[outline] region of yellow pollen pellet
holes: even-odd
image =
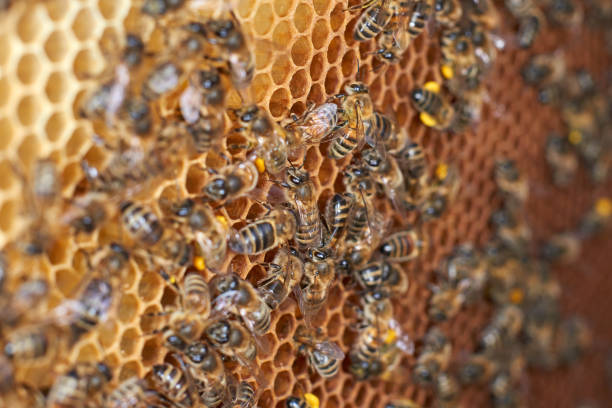
[[[220,215],[217,215],[216,218],[219,222],[220,221],[226,228],[228,225],[227,219],[224,216]]]
[[[265,164],[264,160],[260,157],[257,157],[254,162],[255,165],[259,173],[263,173],[265,170]]]
[[[510,292],[510,296],[509,296],[511,303],[515,304],[519,304],[522,303],[524,295],[522,289],[514,289]]]
[[[306,402],[309,408],[319,408],[320,404],[319,398],[313,394],[311,393],[305,393],[304,395],[304,399]]]
[[[581,132],[575,129],[571,131],[570,130],[568,137],[569,140],[571,144],[575,145],[579,144],[582,140],[582,136]]]
[[[441,68],[441,72],[444,78],[448,79],[452,79],[454,75],[454,72],[452,68],[448,65],[442,65]]]
[[[395,330],[391,329],[389,329],[386,334],[384,342],[388,345],[388,344],[392,344],[396,339],[397,338],[397,334]]]
[[[598,199],[595,206],[595,210],[598,215],[606,218],[612,215],[612,201],[608,198],[601,198],[599,199]]]
[[[448,175],[448,165],[444,163],[440,163],[436,168],[435,173],[437,179],[440,180],[444,180]]]
[[[440,89],[440,84],[434,81],[429,81],[424,84],[423,89],[436,93],[439,93]]]
[[[193,264],[195,268],[201,271],[205,269],[205,262],[203,257],[201,256],[195,256],[194,259]]]
[[[429,127],[433,127],[437,125],[437,121],[431,116],[428,114],[424,112],[422,112],[419,117],[420,117],[421,122],[425,125]]]

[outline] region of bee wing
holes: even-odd
[[[263,372],[259,366],[256,362],[256,360],[250,361],[244,358],[240,354],[235,354],[236,360],[244,367],[245,367],[255,380],[259,387],[260,388],[265,389],[269,384]]]
[[[202,106],[203,98],[202,93],[197,90],[194,86],[190,85],[181,93],[179,99],[179,103],[180,111],[183,117],[187,123],[191,124],[196,123],[199,118],[200,114],[200,109]]]
[[[342,350],[336,343],[328,341],[324,341],[315,344],[314,346],[318,351],[335,359],[340,360],[344,359],[345,354]]]
[[[236,302],[240,295],[238,291],[234,290],[230,290],[219,295],[212,301],[212,311],[226,315],[230,313],[234,314],[238,314],[236,308]]]
[[[389,323],[390,328],[395,331],[396,337],[395,343],[396,347],[400,349],[404,353],[408,355],[413,355],[415,349],[414,342],[409,335],[403,333],[399,324],[395,319],[391,319]]]

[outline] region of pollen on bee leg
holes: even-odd
[[[442,76],[447,79],[452,79],[454,76],[454,71],[451,66],[447,65],[442,65],[440,69]]]
[[[582,140],[582,136],[581,132],[575,129],[574,129],[569,132],[568,139],[571,144],[575,145],[579,144]]]
[[[436,166],[435,172],[436,176],[437,179],[442,180],[446,178],[448,174],[448,165],[444,163],[441,163]]]
[[[228,224],[227,219],[222,215],[218,215],[214,217],[219,221],[227,228]]]
[[[320,404],[319,398],[315,395],[311,393],[305,393],[304,395],[304,399],[308,405],[309,408],[319,408]]]
[[[205,262],[204,258],[201,256],[195,256],[193,261],[193,265],[197,270],[202,271],[204,270],[206,265]]]
[[[424,112],[421,112],[419,116],[420,119],[423,124],[429,127],[433,127],[437,125],[437,121],[430,115]]]
[[[602,198],[598,199],[595,206],[595,210],[597,214],[603,217],[609,217],[612,213],[612,200],[608,198]]]
[[[259,173],[261,173],[265,172],[265,164],[264,160],[260,157],[257,157],[254,161],[254,163]]]
[[[440,89],[440,84],[434,81],[428,81],[423,85],[423,89],[436,93],[439,93]]]

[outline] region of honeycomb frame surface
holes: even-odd
[[[527,213],[536,241],[575,224],[597,195],[612,191],[612,183],[594,187],[583,173],[566,189],[553,189],[543,156],[545,137],[562,123],[557,112],[537,104],[535,92],[520,81],[520,68],[532,53],[555,51],[561,43],[570,67],[586,66],[600,81],[610,63],[598,34],[585,27],[571,31],[547,27],[530,51],[519,50],[511,44],[511,19],[503,12],[500,35],[508,41],[487,79],[488,100],[478,125],[461,134],[442,133],[422,126],[408,98],[412,87],[430,80],[440,81],[438,35],[425,33],[417,39],[397,65],[378,69],[371,54],[375,43],[356,43],[351,36],[358,15],[347,12],[346,0],[236,0],[236,15],[253,39],[256,67],[252,88],[252,99],[278,120],[303,112],[310,101],[319,104],[340,91],[344,83],[358,77],[368,84],[376,107],[386,113],[394,113],[400,126],[408,128],[411,138],[423,146],[430,162],[445,160],[458,166],[463,181],[455,204],[442,218],[423,227],[433,246],[423,258],[406,265],[411,283],[407,295],[393,303],[403,331],[419,340],[430,325],[426,312],[434,268],[457,244],[469,241],[481,246],[492,236],[487,219],[500,204],[491,174],[496,156],[512,157],[532,181]],[[25,194],[11,164],[16,162],[27,171],[38,158],[52,157],[60,169],[63,196],[70,197],[83,176],[79,163],[86,157],[95,164],[105,159],[92,141],[93,127],[78,115],[78,102],[105,67],[104,43],[113,37],[122,38],[136,5],[112,0],[49,0],[42,2],[18,1],[2,20],[0,28],[0,173],[0,247],[18,236],[26,223],[21,203]],[[612,340],[612,328],[600,311],[612,309],[612,281],[605,274],[611,261],[612,241],[603,237],[588,243],[579,262],[554,270],[563,285],[563,309],[584,316],[593,329],[598,346],[572,369],[530,373],[525,382],[530,406],[571,407],[584,400],[612,401],[603,363]],[[407,376],[414,357],[404,356],[394,381],[357,382],[344,367],[337,377],[327,380],[309,372],[305,358],[297,354],[292,339],[299,314],[295,300],[287,300],[272,316],[272,331],[263,338],[269,349],[257,358],[268,384],[260,398],[259,407],[283,407],[286,398],[306,390],[320,396],[322,407],[381,408],[394,396],[410,397],[428,406],[434,401],[429,392],[413,385]],[[154,325],[139,316],[161,310],[176,298],[158,275],[132,262],[130,277],[116,300],[116,314],[62,355],[55,372],[77,361],[107,361],[119,381],[134,375],[143,376],[153,365],[163,361],[166,353],[158,338],[149,335]],[[36,269],[53,284],[49,308],[68,297],[85,271],[79,252],[111,241],[115,232],[102,229],[86,239],[67,237],[56,242],[49,257],[35,262],[21,259],[19,267],[24,277]],[[351,285],[335,282],[327,305],[315,321],[347,352],[353,341],[351,305],[358,301]],[[349,157],[337,163],[325,156],[326,144],[307,148],[304,166],[314,177],[320,209],[341,183],[340,166],[348,163]],[[185,157],[174,179],[163,181],[148,191],[144,200],[155,207],[164,190],[178,187],[184,195],[193,195],[201,189],[206,177],[199,164],[218,165],[216,159],[203,156]],[[470,349],[492,309],[481,303],[462,310],[457,317],[440,325],[451,338],[455,350]],[[262,205],[243,197],[220,210],[235,228],[266,212]],[[250,257],[232,254],[224,264],[254,283],[264,275],[260,262],[271,260],[272,253]],[[48,386],[53,376],[48,367],[19,367],[17,377],[37,385]],[[487,406],[487,394],[472,387],[462,394],[461,407]],[[397,227],[405,222],[386,202],[380,209]],[[268,186],[260,179],[258,200],[266,198]]]

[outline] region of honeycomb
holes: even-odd
[[[434,246],[419,260],[405,265],[412,283],[405,297],[395,300],[395,313],[404,331],[415,339],[421,338],[431,324],[426,313],[434,269],[455,245],[469,241],[482,246],[491,236],[488,220],[492,211],[501,205],[491,176],[495,157],[504,156],[514,159],[532,182],[528,213],[536,241],[576,224],[581,214],[591,205],[593,197],[612,191],[612,183],[594,187],[583,173],[566,189],[553,188],[543,157],[544,142],[549,132],[561,126],[558,112],[537,104],[535,92],[520,81],[520,69],[532,53],[553,52],[561,45],[570,67],[586,66],[601,81],[611,60],[598,33],[588,28],[563,29],[547,26],[530,51],[521,50],[512,44],[513,20],[503,11],[499,33],[508,45],[500,54],[486,82],[488,100],[479,123],[462,134],[439,133],[422,125],[408,98],[410,89],[429,80],[440,81],[438,43],[436,33],[420,35],[398,64],[381,69],[373,59],[374,42],[356,43],[351,34],[358,15],[349,13],[344,0],[236,0],[236,15],[253,39],[256,69],[251,89],[252,100],[269,111],[276,121],[304,112],[309,102],[321,103],[358,75],[369,87],[376,108],[393,116],[425,150],[430,163],[443,160],[457,165],[463,182],[454,205],[441,219],[423,226]],[[48,0],[40,2],[18,0],[2,18],[0,43],[0,172],[0,247],[19,236],[26,224],[22,202],[27,197],[13,163],[29,171],[36,159],[52,157],[60,169],[63,197],[71,197],[83,177],[80,162],[85,158],[94,165],[104,163],[105,155],[93,142],[94,126],[78,115],[78,103],[107,65],[105,50],[111,38],[123,38],[139,5],[111,0]],[[61,350],[58,363],[17,368],[16,380],[47,388],[55,376],[77,361],[105,361],[113,370],[115,381],[143,375],[154,365],[163,361],[166,353],[158,337],[149,335],[155,327],[141,315],[157,312],[174,303],[176,296],[157,274],[134,263],[113,308],[117,312],[69,350]],[[612,308],[609,294],[612,284],[606,273],[612,251],[612,241],[603,237],[589,241],[580,260],[555,271],[563,286],[563,309],[583,315],[594,330],[597,346],[572,370],[530,373],[525,382],[530,406],[572,407],[584,401],[612,402],[612,389],[607,383],[604,364],[612,339],[612,327],[600,312]],[[399,374],[389,381],[356,382],[345,367],[329,381],[309,372],[305,358],[297,354],[292,339],[300,315],[295,301],[289,300],[273,313],[271,331],[264,339],[270,349],[257,357],[267,383],[260,397],[260,407],[283,407],[286,397],[308,391],[320,397],[322,407],[382,407],[395,396],[409,397],[428,407],[434,401],[430,392],[412,385],[408,375],[414,357],[402,357]],[[47,307],[52,308],[71,295],[80,279],[86,272],[81,253],[112,241],[115,231],[103,229],[85,238],[61,237],[43,259],[13,259],[22,277],[32,277],[34,271],[50,281],[52,288]],[[351,305],[359,302],[351,286],[336,281],[326,306],[314,321],[347,352],[354,340]],[[143,194],[143,201],[157,209],[159,197],[179,189],[184,196],[199,193],[207,177],[201,165],[222,166],[217,157],[184,157],[175,178],[158,182]],[[327,158],[325,144],[308,148],[303,162],[316,183],[319,208],[342,183],[340,169],[349,159],[336,162]],[[462,310],[456,318],[439,325],[451,338],[455,351],[472,349],[477,335],[492,311],[488,305],[480,303]],[[254,284],[265,275],[259,263],[270,260],[273,253],[251,257],[231,254],[221,270],[231,267]],[[234,228],[266,212],[256,200],[240,198],[220,210]],[[487,406],[488,395],[474,387],[462,393],[461,407]],[[379,209],[396,227],[406,223],[387,203]],[[260,179],[257,199],[266,200],[268,185]]]

